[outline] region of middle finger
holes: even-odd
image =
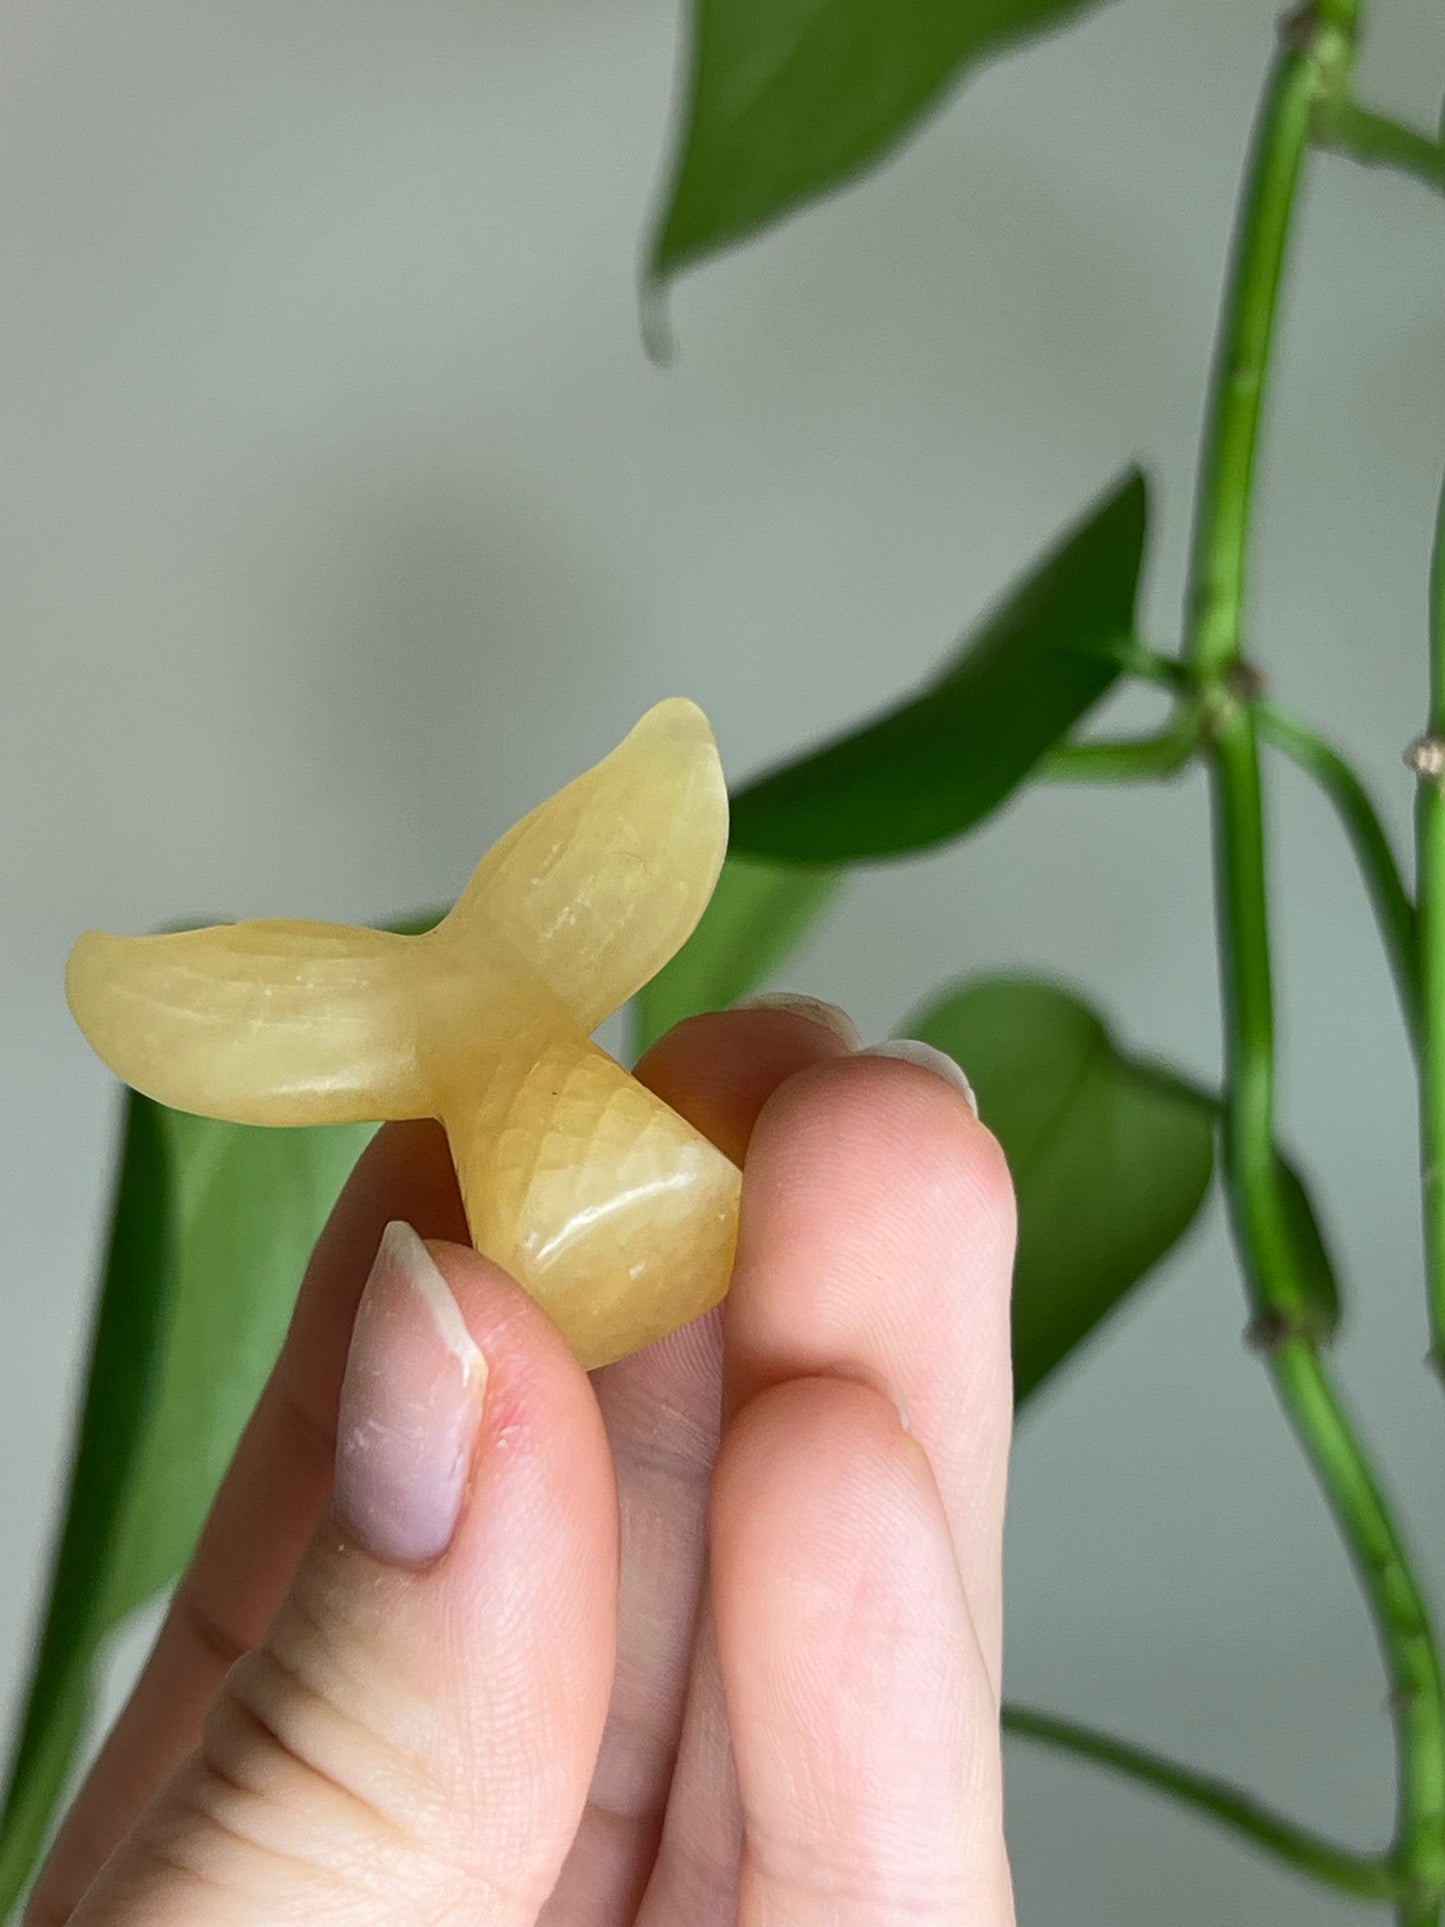
[[[617,1470],[622,1540],[617,1669],[607,1724],[583,1822],[557,1888],[542,1915],[542,1927],[579,1927],[632,1919],[651,1870],[667,1801],[684,1713],[705,1559],[707,1495],[719,1438],[722,1346],[720,1309],[638,1354],[592,1375]],[[713,1014],[682,1023],[646,1055],[637,1077],[740,1163],[755,1121],[768,1096],[793,1073],[846,1054],[852,1044],[826,1024],[772,1007]]]

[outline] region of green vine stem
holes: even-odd
[[[1418,1044],[1420,1033],[1420,967],[1416,913],[1388,834],[1362,781],[1338,751],[1309,728],[1262,700],[1253,705],[1258,735],[1312,777],[1334,806],[1347,833],[1368,892],[1412,1040]]]
[[[1216,1821],[1298,1871],[1334,1889],[1368,1899],[1396,1899],[1401,1883],[1390,1856],[1349,1851],[1276,1813],[1226,1781],[1185,1767],[1162,1755],[1075,1722],[1007,1703],[1001,1716],[1004,1731],[1103,1766]]]
[[[1176,774],[1195,754],[1201,737],[1198,706],[1182,706],[1177,719],[1153,736],[1129,739],[1099,739],[1061,745],[1048,756],[1037,774],[1047,781],[1114,783],[1165,778]]]
[[[1397,1821],[1395,1860],[1402,1886],[1400,1921],[1411,1927],[1435,1927],[1445,1892],[1445,1704],[1437,1646],[1426,1605],[1387,1505],[1359,1444],[1356,1430],[1311,1340],[1292,1336],[1273,1345],[1270,1363],[1275,1384],[1296,1433],[1311,1460],[1343,1537],[1349,1546],[1373,1614],[1389,1673],[1397,1752]]]
[[[1315,144],[1366,165],[1387,167],[1416,179],[1438,192],[1445,193],[1445,142],[1345,98],[1322,101],[1317,108],[1314,125]]]
[[[1211,769],[1227,1087],[1223,1161],[1234,1233],[1256,1314],[1256,1333],[1285,1411],[1315,1473],[1356,1567],[1389,1671],[1397,1758],[1397,1820],[1394,1860],[1403,1887],[1397,1910],[1401,1927],[1436,1927],[1445,1886],[1445,1700],[1436,1645],[1421,1591],[1385,1499],[1310,1335],[1308,1272],[1289,1210],[1276,1143],[1274,1025],[1255,677],[1242,661],[1246,574],[1256,453],[1283,267],[1317,96],[1348,79],[1358,0],[1323,0],[1287,21],[1256,128],[1211,386],[1186,608],[1187,650],[1202,697],[1211,707]]]
[[[1193,692],[1193,678],[1190,665],[1181,658],[1146,643],[1132,634],[1117,644],[1111,652],[1127,675],[1137,680],[1183,694]]]
[[[1445,1378],[1445,1132],[1445,796],[1440,785],[1445,778],[1432,760],[1437,754],[1445,765],[1445,493],[1442,489],[1431,574],[1431,640],[1430,693],[1426,735],[1411,753],[1420,778],[1417,805],[1417,874],[1422,1024],[1421,1077],[1422,1190],[1431,1334],[1431,1356],[1437,1372]]]
[[[1256,130],[1226,294],[1222,328],[1212,377],[1186,602],[1187,651],[1201,684],[1223,683],[1240,666],[1246,561],[1257,439],[1283,266],[1298,182],[1308,142],[1316,81],[1308,49],[1293,47],[1276,56]],[[1296,20],[1289,31],[1303,32]]]

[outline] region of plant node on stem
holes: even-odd
[[[1280,15],[1277,22],[1277,33],[1280,46],[1287,52],[1308,55],[1312,50],[1320,29],[1320,14],[1313,0],[1305,0],[1305,4],[1293,8]]]
[[[1422,780],[1433,784],[1435,788],[1445,790],[1445,737],[1428,733],[1417,738],[1404,751],[1404,761]]]
[[[1268,693],[1268,683],[1263,671],[1241,659],[1228,664],[1222,678],[1224,688],[1239,705],[1251,705],[1265,699]]]
[[[1272,1354],[1293,1343],[1303,1342],[1326,1347],[1332,1340],[1331,1334],[1322,1329],[1322,1321],[1316,1316],[1303,1316],[1265,1309],[1253,1316],[1245,1327],[1244,1340],[1248,1349],[1264,1355]]]

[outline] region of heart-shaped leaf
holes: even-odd
[[[895,148],[971,67],[1085,10],[1092,0],[693,0],[689,68],[677,160],[652,248],[651,273],[658,279],[775,221],[803,202],[845,184]]]
[[[728,1007],[751,990],[784,959],[823,910],[841,882],[836,872],[792,865],[780,866],[730,854],[725,862],[714,893],[694,933],[674,958],[638,993],[633,1006],[633,1056],[639,1056],[676,1023],[700,1012]]]
[[[984,978],[948,992],[909,1021],[906,1032],[949,1052],[965,1067],[979,1098],[981,1114],[1000,1140],[1013,1176],[1019,1207],[1019,1242],[1013,1301],[1015,1397],[1021,1404],[1185,1234],[1204,1200],[1212,1171],[1217,1102],[1160,1067],[1123,1052],[1098,1017],[1076,998],[1047,982]]]
[[[1120,654],[1131,635],[1146,533],[1147,497],[1143,475],[1133,470],[1010,593],[920,695],[876,720],[755,781],[734,798],[731,845],[736,851],[777,861],[827,865],[900,856],[928,848],[971,829],[1002,803],[1111,686],[1120,672]]]

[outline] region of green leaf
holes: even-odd
[[[1313,1315],[1312,1337],[1327,1343],[1337,1332],[1341,1316],[1341,1302],[1336,1272],[1320,1222],[1304,1179],[1289,1159],[1281,1157],[1281,1177],[1299,1263],[1309,1293]]]
[[[181,1114],[128,1091],[110,1235],[93,1334],[78,1441],[45,1613],[0,1822],[0,1919],[13,1907],[29,1879],[85,1737],[92,1705],[95,1669],[107,1638],[131,1611],[177,1579],[280,1344],[310,1251],[373,1126],[268,1131]],[[428,911],[398,927],[422,930],[438,919]]]
[[[163,1123],[172,1140],[176,1287],[159,1375],[158,1394],[143,1441],[103,1600],[112,1624],[171,1583],[186,1564],[215,1490],[279,1350],[307,1261],[346,1178],[375,1129],[370,1125],[281,1129],[243,1126],[163,1110]]]
[[[0,1919],[9,1915],[28,1879],[87,1725],[95,1650],[111,1624],[101,1606],[106,1574],[133,1482],[141,1442],[158,1393],[158,1356],[176,1288],[172,1146],[158,1106],[127,1092],[108,1255],[92,1334],[90,1363],[64,1522],[53,1563],[50,1591],[0,1822]]]
[[[928,848],[975,827],[1018,787],[1041,759],[1109,689],[1120,672],[1120,654],[1131,636],[1147,523],[1146,480],[1134,469],[1003,600],[921,695],[865,726],[754,782],[733,801],[732,848],[764,858],[820,865],[896,857]]]
[[[685,265],[770,224],[803,202],[845,184],[896,147],[972,66],[1085,10],[1089,0],[693,0],[689,73],[674,172],[650,254],[654,282],[673,275]]]
[[[979,1097],[981,1114],[1000,1140],[1012,1172],[1019,1205],[1019,1243],[1013,1302],[1015,1397],[1021,1405],[1184,1235],[1203,1203],[1212,1171],[1217,1102],[1161,1068],[1123,1052],[1098,1017],[1076,998],[1049,983],[995,977],[952,990],[909,1021],[905,1031],[949,1052],[965,1067]]]
[[[23,1889],[85,1734],[101,1644],[131,1611],[177,1579],[280,1344],[310,1251],[372,1126],[270,1131],[184,1115],[128,1092],[120,1178],[88,1376],[85,1409],[50,1596],[0,1830],[0,1918]]]
[[[633,1053],[636,1058],[681,1019],[708,1010],[726,1008],[751,991],[798,943],[832,897],[841,879],[833,871],[774,865],[731,854],[725,862],[716,889],[694,933],[680,951],[638,994],[633,1007]]]
[[[382,927],[394,933],[404,935],[421,935],[436,927],[450,911],[452,905],[433,906],[406,917],[386,922]]]

